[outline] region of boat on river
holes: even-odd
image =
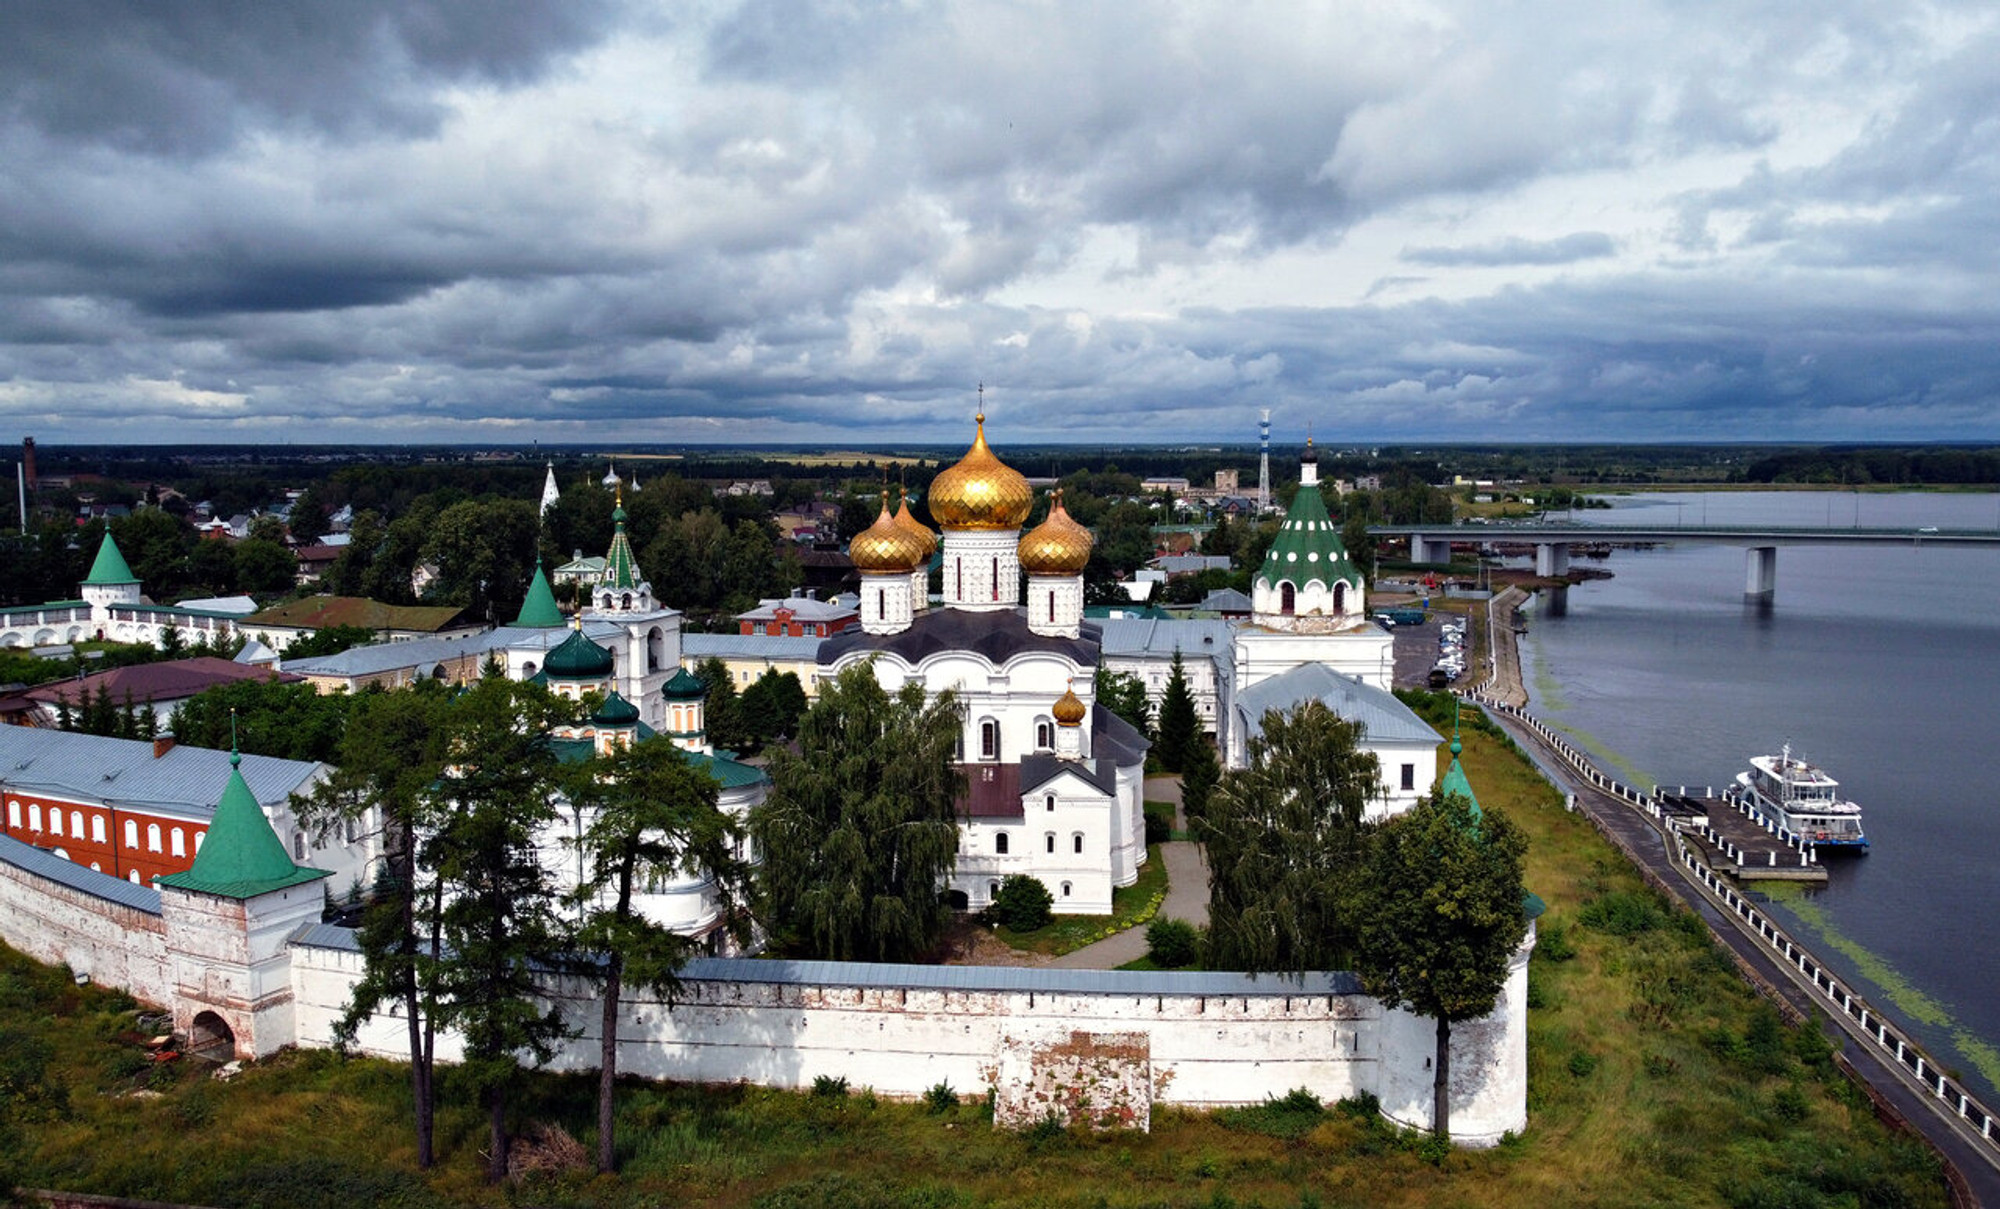
[[[1757,816],[1817,847],[1866,853],[1869,845],[1861,822],[1861,806],[1839,795],[1839,783],[1817,766],[1791,756],[1789,744],[1776,756],[1753,756],[1750,769],[1736,776],[1737,798]]]

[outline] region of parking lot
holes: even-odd
[[[1431,612],[1421,626],[1394,626],[1390,631],[1394,639],[1394,657],[1393,686],[1399,688],[1428,688],[1428,677],[1440,654],[1441,618],[1461,620],[1463,615]]]

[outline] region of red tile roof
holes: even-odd
[[[30,689],[27,698],[53,706],[66,701],[74,708],[96,697],[100,686],[105,688],[114,704],[172,701],[187,698],[214,686],[248,680],[303,681],[299,675],[274,673],[270,668],[242,665],[212,655],[116,668],[86,676],[80,680],[69,680]]]

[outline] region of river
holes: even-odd
[[[1600,564],[1615,576],[1569,588],[1563,609],[1538,598],[1521,655],[1531,710],[1632,784],[1724,785],[1756,754],[1774,754],[1784,745],[1826,769],[1863,808],[1871,854],[1830,862],[1830,883],[1818,890],[1772,889],[1776,914],[1834,968],[1902,1019],[1935,1055],[1991,1103],[2000,1103],[2000,548],[1791,546],[1778,550],[1777,593],[1768,612],[1744,602],[1745,554],[1741,547],[1687,543],[1640,551],[1619,550]],[[1575,514],[1599,523],[2000,529],[2000,494],[1707,493],[1613,496],[1614,509]]]

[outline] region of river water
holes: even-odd
[[[1893,1009],[1929,1049],[1991,1103],[2000,1103],[2000,549],[1899,545],[1782,547],[1777,554],[1777,594],[1768,612],[1744,603],[1745,550],[1690,542],[1572,563],[1612,570],[1614,578],[1573,586],[1560,610],[1546,595],[1533,605],[1522,657],[1533,711],[1629,783],[1722,787],[1757,754],[1774,754],[1784,745],[1827,770],[1863,808],[1871,854],[1830,862],[1831,881],[1822,890],[1771,889],[1774,910],[1791,930],[1872,999]],[[2000,494],[1713,493],[1613,496],[1614,509],[1575,514],[1599,523],[2000,529]]]

